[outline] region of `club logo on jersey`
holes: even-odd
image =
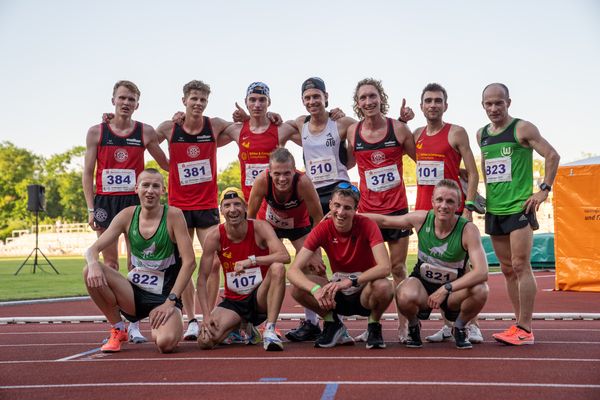
[[[223,258],[224,257],[230,259],[232,258],[232,252],[230,251],[222,251]]]
[[[327,135],[326,143],[326,147],[334,147],[336,144],[336,142],[331,133],[330,131]]]
[[[421,140],[419,140],[416,144],[416,148],[420,150],[421,148],[422,150],[423,145],[423,141]]]
[[[151,242],[153,243],[148,247],[146,249],[142,250],[143,257],[149,257],[153,255],[156,249],[156,245],[155,242]]]
[[[380,151],[374,151],[371,155],[371,161],[376,165],[380,164],[384,162],[386,157],[384,153]]]
[[[241,156],[242,160],[246,161],[248,158],[247,153],[245,152],[241,152]]]
[[[103,222],[107,220],[108,216],[108,214],[106,210],[102,208],[96,208],[94,212],[94,216],[97,221],[99,222]]]
[[[286,208],[286,209],[298,207],[299,203],[299,200],[295,199],[297,200],[292,200],[288,202],[284,203],[284,208]]]
[[[508,157],[512,155],[513,151],[512,147],[503,147],[501,150],[501,154],[504,156]]]
[[[186,152],[189,157],[192,158],[197,158],[200,154],[200,150],[198,146],[193,145],[188,147]]]
[[[127,161],[128,157],[128,153],[126,149],[121,148],[117,148],[114,153],[114,157],[116,161],[121,163]]]
[[[247,150],[250,146],[250,142],[248,141],[245,141],[241,142],[242,147],[246,148]]]
[[[446,251],[448,247],[448,243],[444,243],[443,245],[439,246],[435,246],[429,249],[429,253],[432,255],[436,255],[440,256],[444,254]]]

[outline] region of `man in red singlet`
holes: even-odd
[[[274,331],[285,293],[285,263],[290,262],[290,257],[282,242],[278,239],[270,225],[264,221],[246,219],[247,207],[243,194],[238,188],[227,188],[222,192],[220,210],[225,219],[224,223],[213,229],[207,235],[201,260],[198,282],[198,297],[204,318],[198,342],[202,349],[210,349],[222,342],[225,337],[244,322],[257,326],[266,320],[267,324],[263,334],[263,344],[266,351],[283,351],[283,344]],[[206,282],[213,263],[215,251],[219,256],[225,277],[224,300],[213,310],[208,301]]]
[[[385,117],[389,107],[386,94],[380,81],[368,78],[359,82],[356,87],[354,97],[354,110],[361,121],[349,127],[348,132],[349,150],[353,151],[359,171],[361,196],[358,211],[388,215],[402,215],[408,213],[408,206],[402,172],[402,156],[407,153],[411,158],[415,158],[414,138],[404,122]],[[382,229],[383,239],[388,242],[392,274],[396,286],[406,277],[406,260],[408,249],[408,238],[411,230],[389,229]],[[406,320],[399,312],[399,341],[406,341],[407,324]]]
[[[112,104],[115,106],[114,117],[111,121],[92,126],[87,132],[82,183],[89,216],[89,225],[100,236],[108,227],[115,216],[122,210],[130,206],[139,204],[139,199],[135,192],[137,178],[144,168],[144,152],[146,148],[162,168],[169,170],[168,160],[159,146],[157,134],[152,126],[132,120],[132,115],[139,105],[140,90],[133,82],[121,80],[113,86]],[[119,270],[117,240],[102,250],[104,265]],[[140,333],[136,323],[129,327],[129,339],[135,343],[147,341]],[[94,169],[96,186],[94,191]]]

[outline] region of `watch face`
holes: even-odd
[[[177,296],[173,293],[172,293],[168,295],[168,299],[171,301],[175,301],[177,300]]]

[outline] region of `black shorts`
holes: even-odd
[[[286,238],[290,240],[290,241],[294,241],[306,235],[311,231],[311,226],[296,228],[290,229],[286,229],[274,228],[277,237],[281,239]]]
[[[141,204],[137,194],[133,194],[131,195],[96,195],[94,199],[94,220],[97,225],[105,229],[109,226],[115,216],[121,211],[127,207]]]
[[[401,229],[394,229],[380,228],[381,233],[383,237],[384,241],[388,242],[392,241],[396,241],[404,237],[408,237],[412,234],[412,230],[410,229],[405,230]],[[408,213],[408,208],[407,208],[384,215],[392,216],[397,215],[404,215]]]
[[[320,202],[322,209],[324,215],[330,211],[329,204],[330,200],[332,197],[333,192],[338,185],[343,182],[348,183],[350,182],[344,180],[340,180],[332,184],[318,188],[316,189],[319,196]]]
[[[514,231],[530,225],[533,231],[540,229],[536,216],[535,211],[531,210],[527,215],[524,211],[518,213],[507,215],[495,215],[486,211],[485,218],[485,233],[489,235],[507,235]]]
[[[236,312],[244,321],[249,322],[256,326],[257,326],[264,322],[267,318],[267,314],[263,313],[258,310],[257,293],[260,286],[255,288],[250,295],[242,300],[233,300],[225,298],[218,306]]]
[[[182,210],[188,228],[208,228],[212,226],[216,225],[220,223],[219,211],[217,207],[213,209],[199,210]]]
[[[339,291],[336,293],[335,298],[336,306],[334,310],[337,314],[348,316],[357,315],[364,316],[368,316],[371,314],[371,310],[369,310],[362,306],[360,299],[363,288],[359,291],[350,295],[346,295]]]
[[[429,282],[422,279],[417,268],[416,267],[410,275],[410,277],[413,277],[419,280],[425,289],[428,295],[430,295],[440,288],[442,285]],[[460,310],[450,310],[447,301],[448,299],[448,295],[440,305],[440,307],[444,312],[444,317],[448,320],[454,322],[457,318],[460,313]],[[432,308],[426,308],[418,311],[417,316],[420,320],[427,320],[432,312]]]
[[[156,294],[148,292],[129,282],[133,289],[134,295],[135,315],[128,314],[121,310],[121,314],[128,320],[131,322],[135,322],[143,319],[149,316],[150,312],[155,308],[163,304],[167,300],[167,296],[162,294]],[[183,306],[181,299],[178,299],[175,305],[181,310]]]

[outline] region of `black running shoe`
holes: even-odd
[[[386,347],[385,343],[382,336],[382,325],[378,322],[373,322],[368,324],[368,329],[367,327],[368,335],[366,347],[368,349],[382,349]]]
[[[302,320],[298,327],[286,333],[285,336],[288,340],[295,342],[312,341],[316,340],[319,336],[321,334],[321,330],[318,325],[312,324],[310,321]]]
[[[325,321],[323,331],[320,336],[316,340],[314,346],[321,348],[327,348],[334,347],[338,342],[340,338],[344,333],[345,327],[343,323],[339,321]]]
[[[468,339],[468,332],[466,328],[458,328],[454,327],[453,330],[453,335],[455,340],[456,346],[459,349],[469,349],[473,348],[471,343]]]
[[[420,330],[421,324],[419,320],[417,325],[411,326],[409,324],[408,331],[408,339],[406,343],[405,344],[406,347],[411,348],[421,348],[423,344],[421,339],[420,332]]]

